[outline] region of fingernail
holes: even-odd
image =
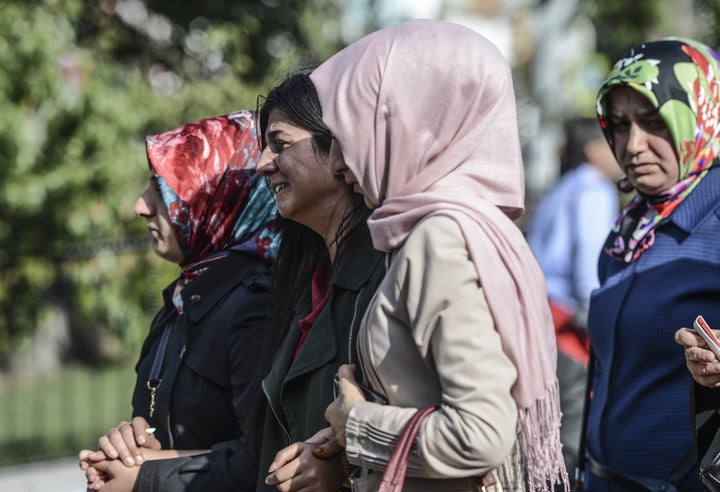
[[[133,465],[135,464],[134,460],[130,457],[128,457],[127,456],[126,461],[129,465]]]
[[[141,455],[137,455],[135,458],[135,460],[138,464],[142,464],[143,461],[143,457]]]
[[[141,444],[144,444],[145,442],[145,436],[141,434],[137,437],[137,441]]]

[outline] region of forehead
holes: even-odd
[[[280,135],[305,136],[309,135],[310,132],[292,123],[285,113],[277,109],[272,109],[268,116],[268,124],[266,130],[266,138],[270,139],[278,137]]]
[[[612,115],[619,115],[632,114],[645,115],[657,113],[657,109],[652,104],[643,94],[629,87],[620,87],[611,91],[608,95],[608,106]]]

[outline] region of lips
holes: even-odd
[[[656,164],[647,162],[646,163],[632,164],[628,165],[626,169],[627,171],[631,171],[637,174],[643,174],[650,171]]]

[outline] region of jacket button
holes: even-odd
[[[197,294],[195,294],[190,297],[190,302],[193,306],[197,306],[201,304],[202,300],[201,296]]]

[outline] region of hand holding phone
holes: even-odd
[[[703,339],[710,350],[715,354],[716,358],[720,361],[720,341],[701,315],[695,319],[693,327],[696,331]]]

